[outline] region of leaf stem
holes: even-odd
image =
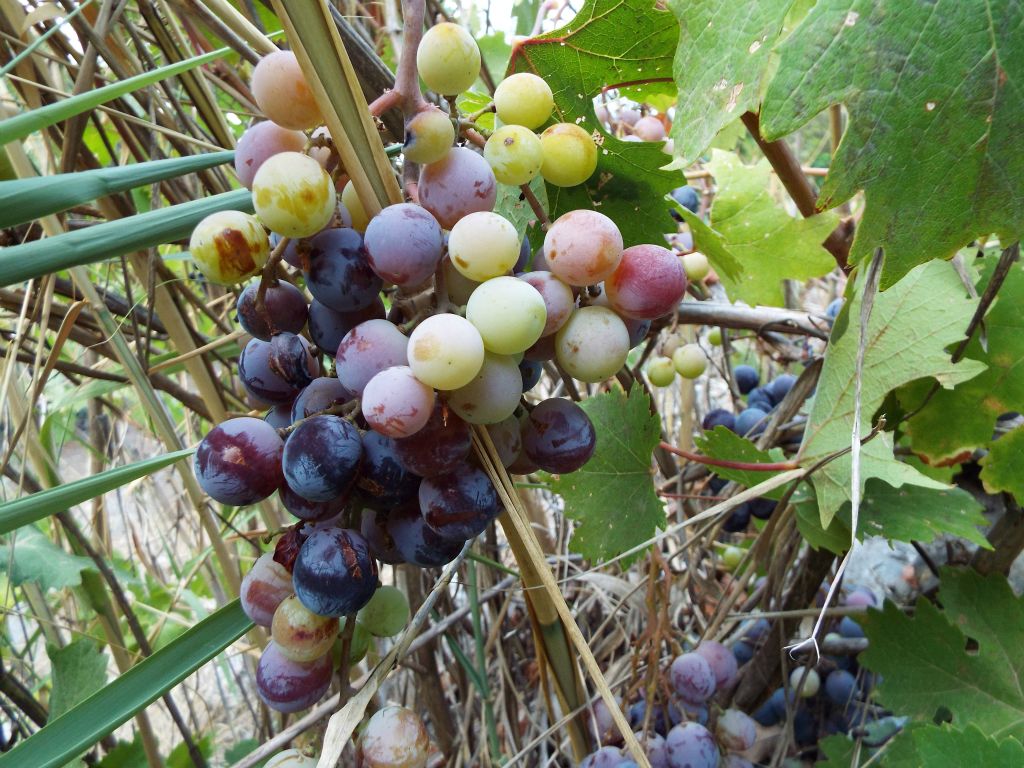
[[[706,465],[748,471],[786,471],[800,468],[796,461],[768,463],[739,462],[703,456],[671,445],[663,441],[658,444],[662,449],[691,461]]]

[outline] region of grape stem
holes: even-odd
[[[786,471],[800,468],[799,464],[795,462],[758,463],[742,462],[720,459],[699,455],[671,445],[665,442],[660,442],[659,447],[673,454],[701,464],[748,471]]]
[[[424,98],[420,90],[416,58],[419,44],[423,34],[425,10],[425,0],[402,0],[403,20],[403,35],[401,55],[396,71],[394,88],[384,93],[368,106],[372,115],[379,116],[390,109],[400,107],[407,118],[432,107]]]
[[[529,204],[538,220],[543,231],[547,231],[550,227],[551,223],[545,210],[529,185],[530,184],[524,184],[520,186],[522,194]]]
[[[266,293],[269,287],[277,285],[278,281],[276,276],[277,266],[283,256],[284,251],[291,239],[283,236],[276,246],[272,251],[262,272],[255,303],[257,314],[267,320],[269,329],[274,330],[274,323],[266,309],[265,302]]]

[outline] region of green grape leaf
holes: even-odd
[[[982,374],[949,390],[939,390],[924,407],[906,423],[914,452],[926,455],[934,464],[986,445],[990,441],[997,416],[1007,412],[1024,410],[1024,316],[1019,309],[1024,303],[1024,264],[1014,264],[1000,289],[997,300],[986,316],[984,330],[987,346],[986,351],[977,332],[968,346],[964,357],[972,361],[979,361],[988,367]],[[906,410],[917,411],[931,385],[919,382],[898,392],[900,401]],[[981,293],[997,260],[986,257],[985,277],[978,286]]]
[[[95,764],[95,768],[148,768],[148,762],[143,744],[139,735],[131,742],[119,742],[116,747],[105,755],[99,763]]]
[[[1024,154],[1020,150],[1020,127],[1024,122],[1024,38],[1019,0],[938,0],[926,3],[897,0],[820,0],[777,50],[780,64],[763,98],[761,128],[769,140],[790,133],[833,104],[844,103],[849,113],[849,124],[817,201],[821,209],[834,208],[863,188],[867,203],[851,249],[851,261],[860,262],[881,245],[887,253],[881,287],[887,290],[915,266],[938,257],[949,258],[963,245],[994,232],[1007,244],[1024,235],[1024,195],[1020,195],[1020,181],[1024,176]]]
[[[826,274],[835,267],[834,259],[821,245],[839,222],[835,213],[826,213],[807,218],[794,218],[774,199],[769,189],[772,183],[770,166],[766,158],[752,166],[745,166],[736,154],[714,149],[708,167],[715,179],[718,190],[710,211],[710,227],[692,228],[696,248],[708,254],[716,270],[724,250],[741,269],[720,272],[719,276],[730,298],[754,305],[784,306],[783,283],[785,279],[805,280]],[[697,217],[686,216],[688,223]]]
[[[12,584],[17,586],[29,581],[36,581],[43,590],[80,586],[81,582],[81,571],[95,566],[89,558],[70,554],[54,544],[39,530],[33,526],[24,526],[8,535],[6,544],[0,546],[0,572],[7,572]]]
[[[782,448],[773,448],[767,451],[759,450],[753,442],[720,425],[695,438],[695,444],[702,453],[711,458],[744,463],[777,463],[787,460]],[[725,479],[734,481],[747,488],[753,487],[778,474],[779,471],[748,470],[713,466],[708,466],[709,471]],[[784,492],[784,488],[778,488],[764,495],[768,498],[779,499]]]
[[[1024,764],[1024,745],[1015,738],[994,739],[988,736],[974,724],[968,724],[962,731],[946,726],[929,726],[913,728],[912,735],[920,765],[936,768],[961,768],[966,765],[980,765],[989,768],[1018,768]]]
[[[511,52],[511,45],[506,39],[503,30],[476,38],[483,61],[486,65],[495,85],[501,82],[508,65]],[[478,85],[484,85],[479,80]]]
[[[1004,435],[991,444],[988,455],[981,460],[982,469],[981,478],[986,490],[990,493],[1005,491],[1014,495],[1019,502],[1024,502],[1024,426],[1020,426]]]
[[[969,359],[953,365],[946,347],[962,338],[978,301],[968,297],[954,270],[945,262],[933,261],[915,268],[893,287],[875,297],[865,341],[861,399],[862,434],[866,435],[872,427],[870,419],[880,408],[888,392],[902,384],[924,377],[933,377],[947,388],[977,375],[984,366]],[[857,352],[860,341],[860,316],[864,281],[862,275],[853,294],[834,325],[801,449],[802,464],[810,465],[831,454],[850,448],[855,398],[854,378]],[[907,483],[932,488],[947,487],[894,458],[892,434],[884,431],[861,447],[861,483],[874,476],[897,488]],[[850,498],[852,460],[848,453],[823,466],[811,476],[818,499],[822,528],[827,528],[839,507]]]
[[[982,506],[970,493],[959,488],[939,489],[907,485],[895,488],[876,478],[866,482],[860,513],[858,539],[873,535],[882,536],[890,540],[930,542],[943,533],[948,533],[975,543],[990,550],[991,546],[979,528],[987,525]],[[813,496],[809,494],[795,501],[798,527],[805,539],[816,548],[825,548],[837,553],[845,552],[850,546],[850,503],[844,503],[828,527],[823,530],[817,504]]]
[[[678,89],[678,98],[671,134],[678,166],[682,167],[696,160],[722,129],[746,111],[755,111],[760,100],[762,88],[770,74],[771,51],[783,29],[784,21],[793,0],[765,0],[755,3],[678,0],[669,0],[668,6],[678,20],[680,28],[679,43],[673,62],[673,76]]]
[[[456,100],[456,106],[461,115],[465,117],[479,112],[487,107],[492,101],[492,97],[488,94],[470,90],[459,95]],[[482,113],[475,121],[475,125],[487,131],[493,131],[495,127],[495,113],[491,111]]]
[[[1024,738],[1024,656],[1019,652],[1024,643],[1024,599],[1015,597],[1005,577],[999,574],[984,576],[970,569],[942,568],[939,600],[946,610],[942,611],[923,597],[917,603],[913,618],[888,602],[882,611],[870,611],[863,624],[870,644],[858,661],[883,677],[876,694],[884,707],[920,720],[931,721],[941,709],[952,714],[951,726],[957,729],[972,723],[992,738]],[[977,642],[977,650],[967,649],[968,637]],[[966,764],[988,764],[971,760]]]
[[[660,420],[650,409],[650,399],[640,386],[634,386],[628,396],[620,388],[589,398],[580,404],[592,420],[596,433],[595,455],[575,473],[552,477],[551,490],[563,498],[565,515],[577,523],[569,547],[589,560],[597,561],[614,557],[650,538],[657,529],[664,527],[666,518],[664,505],[655,492],[652,480],[652,454],[660,439]]]
[[[569,189],[548,185],[549,214],[552,220],[571,209],[592,208],[605,214],[618,224],[626,246],[642,243],[662,243],[662,234],[673,227],[663,197],[684,181],[679,173],[662,170],[671,160],[659,143],[626,143],[604,132],[596,119],[592,100],[607,88],[615,88],[623,95],[642,101],[655,95],[676,95],[670,76],[679,27],[670,13],[645,0],[587,0],[569,24],[549,33],[514,44],[508,72],[531,72],[544,78],[552,89],[555,103],[554,119],[559,122],[573,122],[595,135],[599,146],[597,171],[583,184]]]
[[[537,219],[529,203],[525,198],[519,187],[497,183],[497,194],[494,211],[500,214],[514,225],[520,238],[527,234],[529,225]],[[547,208],[547,193],[546,186],[542,178],[537,176],[528,184],[543,208]],[[534,227],[532,233],[542,237],[543,232],[539,227]]]
[[[107,680],[107,668],[108,658],[105,652],[98,649],[94,641],[86,637],[75,641],[62,648],[47,646],[47,653],[51,662],[52,687],[49,718],[53,720],[68,711],[104,686]]]

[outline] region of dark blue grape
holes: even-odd
[[[532,254],[529,238],[525,235],[522,241],[518,258],[512,270],[514,274],[530,271],[530,265]]]
[[[363,322],[374,319],[384,319],[386,315],[385,306],[378,295],[367,307],[351,312],[339,312],[313,299],[308,308],[308,322],[310,338],[325,355],[333,358],[344,336],[353,328]]]
[[[370,553],[366,540],[356,531],[338,528],[314,531],[302,545],[296,558],[292,574],[296,595],[305,607],[317,615],[339,617],[356,612],[370,600],[378,585],[377,565]]]
[[[461,543],[482,533],[486,526],[499,515],[502,509],[497,493],[489,477],[481,470],[468,464],[463,464],[450,472],[423,479],[419,487],[419,502],[421,512],[428,527],[444,540]]]
[[[764,618],[759,618],[744,627],[743,638],[753,643],[757,643],[766,636],[770,629],[770,622]]]
[[[299,393],[292,405],[291,417],[294,422],[319,413],[329,408],[343,404],[351,400],[352,396],[337,378],[330,377],[320,377],[315,379]]]
[[[301,520],[313,522],[329,519],[339,514],[344,508],[347,499],[345,495],[328,501],[309,501],[293,491],[285,483],[279,490],[278,495],[284,507],[293,515]]]
[[[738,664],[742,665],[750,661],[754,655],[754,647],[746,641],[737,641],[732,647],[732,649],[734,656],[737,660]]]
[[[799,746],[811,746],[817,742],[818,732],[818,724],[816,719],[812,713],[805,707],[799,707],[794,714],[793,723],[793,731],[795,740]]]
[[[292,411],[292,404],[288,403],[285,403],[276,405],[269,410],[264,417],[265,421],[276,429],[286,428],[291,425],[292,421],[291,413]]]
[[[631,349],[639,345],[647,336],[650,331],[653,322],[649,320],[642,320],[622,317],[627,330],[629,338],[629,346]]]
[[[199,444],[194,457],[194,469],[198,482],[205,492],[221,503],[239,506],[255,503],[269,496],[282,485],[284,480],[281,470],[283,443],[275,428],[263,420],[250,417],[240,417],[225,421],[210,431]]]
[[[300,424],[289,436],[285,445],[282,462],[285,478],[293,491],[311,501],[329,501],[347,493],[354,483],[360,466],[362,451],[361,439],[358,430],[347,420],[331,415],[313,416]]]
[[[766,412],[773,410],[775,404],[772,399],[767,387],[755,387],[747,394],[747,403],[750,408],[756,407]]]
[[[699,212],[700,200],[700,195],[694,187],[686,185],[674,189],[671,194],[673,198],[678,204],[694,213]]]
[[[757,407],[749,407],[740,412],[735,421],[735,430],[738,434],[743,436],[752,435],[757,435],[763,432],[767,424],[767,412]]]
[[[550,398],[539,403],[529,414],[523,425],[523,449],[526,455],[542,469],[552,473],[571,473],[583,466],[592,456],[596,446],[596,434],[591,420],[579,405],[569,400],[558,398]]]
[[[421,478],[407,470],[397,458],[393,439],[370,430],[363,435],[363,462],[357,484],[361,498],[368,507],[388,509],[416,500]]]
[[[844,302],[844,298],[837,298],[830,302],[825,311],[825,315],[831,321],[835,321],[843,306]]]
[[[271,340],[268,361],[269,368],[291,386],[297,388],[307,387],[319,373],[319,365],[310,345],[306,339],[293,333],[283,332],[274,335]]]
[[[269,341],[274,333],[279,332],[299,333],[307,323],[307,306],[302,291],[289,283],[279,280],[276,285],[268,286],[264,299],[264,312],[260,313],[257,308],[257,302],[259,283],[251,283],[244,288],[237,299],[236,308],[239,323],[247,333],[264,341]]]
[[[837,631],[843,638],[863,638],[866,636],[863,629],[860,624],[847,615],[840,620]]]
[[[824,690],[827,698],[837,705],[846,706],[853,698],[857,687],[855,676],[849,672],[841,669],[837,669],[831,672],[825,680]]]
[[[719,408],[711,411],[706,414],[702,421],[702,429],[709,430],[719,426],[723,426],[727,429],[734,432],[736,431],[736,416],[728,410]]]
[[[754,388],[758,386],[760,379],[758,371],[753,367],[749,365],[737,365],[733,371],[734,378],[740,393],[745,395],[751,392]]]
[[[406,562],[422,567],[440,566],[451,562],[460,552],[465,542],[454,542],[445,540],[429,527],[416,507],[411,505],[394,509],[388,514],[386,527],[394,546]]]
[[[377,559],[384,563],[393,565],[405,562],[388,530],[388,519],[389,513],[368,508],[362,510],[360,531],[362,535],[366,539],[372,555]]]
[[[768,519],[775,510],[776,504],[774,500],[762,498],[758,498],[749,502],[751,515],[759,519]]]
[[[269,404],[280,404],[293,402],[302,386],[295,386],[283,378],[271,365],[271,343],[253,338],[244,348],[239,358],[238,366],[239,378],[247,392],[254,397]]]
[[[745,530],[749,524],[751,515],[748,503],[743,503],[733,509],[723,524],[723,528],[726,532],[735,533],[740,532]]]
[[[792,388],[798,378],[791,374],[781,374],[772,381],[767,387],[771,399],[774,405],[778,405]]]
[[[308,239],[308,261],[303,265],[307,288],[317,300],[327,306],[340,312],[353,312],[372,305],[381,290],[382,282],[370,267],[361,235],[353,229],[340,228],[325,230]]]
[[[523,393],[527,392],[531,390],[538,384],[543,373],[543,364],[539,361],[529,360],[525,359],[519,363],[519,368],[523,381]]]

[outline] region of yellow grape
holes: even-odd
[[[349,180],[346,184],[341,194],[342,202],[348,211],[352,221],[352,228],[364,234],[369,223],[369,219],[356,192],[353,182]]]
[[[660,356],[652,359],[647,366],[647,375],[651,384],[657,387],[667,387],[675,380],[676,372],[672,359],[664,356]]]
[[[703,253],[694,251],[681,257],[684,270],[688,279],[697,282],[701,281],[710,273],[710,265],[708,259]]]
[[[294,53],[290,51],[279,50],[263,57],[254,68],[251,82],[252,92],[257,104],[266,116],[275,123],[285,128],[296,130],[309,129],[323,122],[321,113]]]
[[[701,348],[696,344],[687,344],[677,348],[672,355],[672,361],[677,372],[683,377],[689,379],[694,379],[700,376],[705,370],[707,366],[707,357]]]
[[[282,655],[293,661],[308,662],[318,659],[330,651],[339,631],[339,623],[337,618],[320,616],[312,612],[303,605],[296,596],[292,595],[281,602],[274,614],[271,629],[272,637]]]
[[[234,284],[253,276],[261,270],[269,258],[269,241],[266,231],[255,217],[239,211],[221,211],[205,217],[194,229],[190,241],[190,250],[198,268],[209,281],[221,284]]]
[[[468,279],[479,282],[505,274],[516,264],[520,251],[520,239],[514,225],[499,214],[481,211],[468,214],[459,220],[451,230],[448,243],[449,256],[455,269]]]
[[[335,211],[336,193],[332,180],[317,161],[304,154],[293,152],[283,152],[270,157],[260,166],[253,181],[253,197],[256,213],[268,228],[285,237],[308,237],[317,233],[329,223]]]
[[[547,128],[541,135],[541,142],[543,149],[543,161],[541,173],[545,180],[556,186],[565,187],[575,186],[587,180],[596,169],[598,157],[597,146],[589,133],[579,126],[572,123],[559,123]]]
[[[481,64],[480,52],[476,42],[467,30],[456,24],[444,22],[431,27],[423,36],[416,54],[418,72],[428,88],[442,95],[454,95],[469,89],[478,77]]]
[[[453,146],[455,134],[453,125],[449,116],[437,107],[431,106],[426,110],[418,113],[406,122],[406,134],[403,152],[407,160],[421,164],[429,164],[443,159]]]
[[[498,118],[507,125],[518,125],[532,129],[538,128],[550,117],[554,103],[551,89],[543,79],[536,75],[524,72],[511,75],[501,82],[497,87],[494,94],[494,100]]]
[[[505,185],[517,186],[528,183],[540,172],[544,157],[541,141],[530,129],[516,125],[506,125],[496,130],[488,140],[484,149],[484,157],[490,165],[497,180]]]
[[[547,312],[543,297],[535,287],[515,277],[501,276],[482,283],[472,294],[467,305],[466,318],[478,329],[486,350],[503,355],[509,355],[524,351],[532,346],[540,337],[546,324]]]
[[[556,360],[571,376],[585,382],[592,383],[600,382],[614,375],[625,363],[630,347],[629,332],[621,318],[612,310],[602,306],[591,305],[574,311],[567,322],[555,335]]]

